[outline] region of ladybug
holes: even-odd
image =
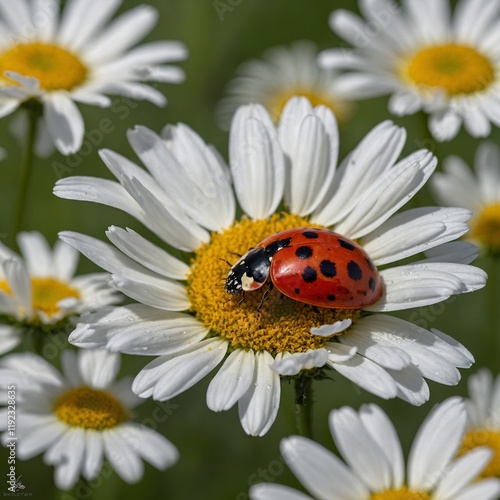
[[[279,232],[261,241],[256,247],[252,248],[231,267],[225,283],[225,291],[230,294],[242,294],[259,289],[267,282],[269,286],[262,299],[265,299],[270,289],[274,286],[283,294],[291,299],[317,307],[356,309],[371,305],[381,299],[383,288],[380,276],[375,266],[361,246],[331,230],[308,227],[300,227]]]

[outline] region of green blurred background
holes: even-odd
[[[158,85],[168,98],[168,107],[160,109],[148,103],[125,103],[118,98],[114,110],[81,106],[87,128],[96,144],[88,143],[79,155],[66,159],[56,154],[45,160],[38,160],[30,184],[24,229],[42,231],[52,244],[59,230],[75,230],[101,238],[109,225],[128,226],[149,237],[148,232],[128,215],[103,206],[57,199],[51,193],[60,165],[72,165],[64,175],[88,175],[111,178],[97,154],[98,148],[110,148],[135,160],[125,135],[128,128],[141,123],[159,132],[166,123],[184,122],[191,126],[208,142],[212,142],[227,159],[228,136],[215,124],[214,107],[224,93],[224,86],[235,74],[236,67],[246,59],[259,57],[266,48],[300,39],[314,40],[322,49],[343,43],[330,32],[327,23],[329,13],[336,8],[355,9],[354,2],[326,0],[218,0],[228,8],[221,19],[212,0],[149,0],[160,12],[160,21],[147,40],[176,39],[186,43],[190,51],[189,59],[181,64],[188,77],[182,85]],[[137,409],[137,419],[156,428],[179,448],[182,457],[176,466],[161,473],[147,465],[144,479],[138,485],[127,485],[107,468],[91,488],[81,484],[73,492],[56,492],[51,485],[52,470],[44,467],[41,457],[16,465],[23,483],[34,498],[157,499],[246,499],[249,485],[259,480],[298,485],[280,458],[279,440],[295,432],[294,421],[293,387],[284,382],[280,411],[271,431],[263,438],[249,438],[241,429],[236,408],[228,412],[216,414],[208,410],[204,399],[211,376],[169,403],[159,404],[149,400]],[[444,387],[431,382],[431,401],[419,409],[399,400],[384,401],[368,394],[338,375],[315,385],[314,438],[330,449],[334,446],[328,431],[327,416],[332,408],[348,405],[358,408],[362,403],[375,402],[387,411],[396,424],[406,452],[419,425],[434,404],[448,396],[466,393],[466,377],[480,366],[488,366],[497,371],[498,362],[492,349],[490,311],[492,290],[487,286],[484,290],[427,308],[410,311],[400,316],[430,327],[438,328],[455,337],[473,352],[477,362],[471,371],[463,371],[463,379],[458,387]],[[10,117],[0,121],[0,143],[9,156],[0,163],[0,234],[9,235],[22,155],[8,128]],[[424,117],[418,115],[405,118],[391,117],[409,130],[404,155],[421,147],[433,148],[440,161],[450,153],[462,155],[470,165],[478,142],[462,132],[452,143],[437,145],[428,138]],[[374,125],[389,117],[385,97],[359,103],[350,121],[341,127],[341,157],[345,156]],[[125,356],[122,372],[136,374],[150,359]],[[433,205],[427,186],[412,202],[412,206]],[[103,117],[113,121],[114,131],[101,137],[96,132]],[[80,272],[96,271],[96,267],[82,258]],[[492,264],[486,256],[475,263],[488,271]],[[122,11],[138,5],[136,0],[124,0]],[[498,142],[500,135],[496,129],[490,139]],[[6,464],[5,453],[2,449],[1,463]]]

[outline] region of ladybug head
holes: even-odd
[[[264,248],[256,248],[251,250],[241,257],[238,261],[230,270],[227,277],[225,285],[226,292],[232,294],[241,293],[245,291],[253,291],[263,286],[269,276],[270,266],[270,259]]]

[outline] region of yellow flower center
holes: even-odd
[[[87,429],[103,430],[115,427],[127,419],[127,411],[120,401],[119,401],[111,394],[105,391],[85,386],[70,389],[58,398],[55,403],[53,409],[58,419],[70,426],[79,427]]]
[[[32,296],[32,306],[35,311],[40,311],[50,317],[59,313],[60,309],[57,304],[60,301],[67,298],[74,298],[79,299],[80,295],[78,291],[66,284],[51,278],[31,278]],[[0,290],[8,294],[12,294],[9,284],[5,281],[0,281]]]
[[[213,233],[210,243],[205,244],[196,252],[188,279],[188,294],[197,318],[215,334],[223,337],[235,348],[247,348],[255,351],[264,350],[274,354],[284,351],[293,352],[302,352],[323,347],[325,339],[311,334],[309,329],[348,318],[355,320],[361,315],[358,310],[326,309],[321,308],[319,313],[314,311],[310,305],[287,298],[276,289],[272,290],[259,308],[266,286],[251,292],[246,292],[243,301],[241,296],[232,296],[226,293],[224,285],[230,267],[229,263],[234,264],[239,258],[234,253],[243,254],[265,238],[279,231],[309,225],[307,220],[298,216],[289,214],[276,214],[268,219],[255,221],[244,219],[221,233]]]
[[[401,489],[397,489],[386,490],[382,492],[372,494],[370,497],[370,500],[430,500],[431,498],[428,493],[411,490],[407,489],[405,485]]]
[[[472,227],[471,236],[483,245],[493,251],[496,252],[500,251],[500,204],[492,204],[484,208],[476,219],[471,223]]]
[[[0,54],[0,75],[4,75],[5,71],[12,71],[27,77],[35,77],[39,82],[41,88],[48,91],[53,90],[71,90],[83,83],[87,79],[88,69],[77,56],[66,50],[54,45],[36,42],[38,43],[31,43],[19,44]],[[16,82],[4,76],[5,81],[11,84]]]
[[[483,471],[481,475],[483,477],[495,477],[500,478],[500,430],[476,429],[467,433],[463,440],[459,455],[466,453],[477,447],[482,446],[488,447],[494,451],[494,455],[491,461]]]
[[[278,122],[285,106],[290,99],[295,96],[300,97],[304,97],[308,99],[313,107],[322,105],[330,108],[335,115],[338,121],[342,122],[348,116],[350,107],[348,103],[344,101],[338,101],[334,99],[328,94],[317,89],[295,88],[283,90],[270,97],[265,105],[275,122]]]
[[[450,43],[443,45],[425,48],[410,56],[404,66],[403,74],[414,84],[423,86],[443,89],[450,95],[469,94],[484,90],[495,80],[495,70],[490,60],[473,48],[463,45]]]

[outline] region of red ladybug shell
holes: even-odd
[[[329,230],[305,227],[286,230],[275,234],[265,239],[257,245],[257,248],[266,248],[279,241],[287,244],[271,255],[270,278],[275,287],[281,292],[292,299],[319,307],[332,308],[361,308],[374,304],[382,297],[383,287],[379,273],[367,254],[357,243]]]

